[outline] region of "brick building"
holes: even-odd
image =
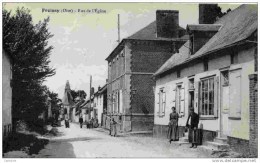
[[[125,132],[134,131],[145,131],[152,130],[153,126],[154,108],[154,98],[153,87],[155,86],[155,82],[152,78],[153,73],[169,58],[170,58],[174,51],[184,44],[187,39],[185,39],[185,30],[179,26],[179,12],[172,10],[158,10],[156,13],[156,20],[131,36],[122,40],[119,44],[106,59],[108,62],[108,72],[107,95],[107,115],[114,118],[122,123],[119,127],[121,131]]]
[[[200,128],[203,132],[202,140],[204,144],[229,147],[234,150],[244,154],[249,154],[251,145],[257,141],[257,110],[256,108],[257,104],[255,86],[257,79],[253,74],[255,71],[257,40],[257,5],[243,5],[225,15],[213,24],[209,24],[187,25],[187,32],[189,33],[190,39],[179,50],[179,52],[174,54],[155,74],[156,79],[155,96],[155,116],[154,135],[160,137],[166,137],[168,124],[172,106],[175,106],[180,116],[179,121],[179,129],[180,137],[184,136],[185,128],[189,112],[189,108],[193,107],[200,116]]]

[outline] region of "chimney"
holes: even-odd
[[[94,87],[92,87],[91,90],[91,95],[95,94],[94,93]]]
[[[218,6],[217,4],[199,4],[199,24],[212,24],[216,21]]]
[[[98,89],[98,91],[102,88],[99,86]]]
[[[178,33],[179,25],[179,11],[175,10],[157,10],[156,13],[156,15],[157,37],[172,38],[178,38],[179,36],[179,31]]]

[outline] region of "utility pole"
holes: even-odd
[[[118,14],[118,40],[117,40],[119,44],[120,42],[120,14]]]
[[[92,88],[92,75],[90,75],[90,92],[89,96],[90,94],[89,99],[90,105],[89,116],[89,120],[91,117],[91,98],[92,94],[91,96]]]

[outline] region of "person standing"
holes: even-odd
[[[177,112],[176,113],[176,108],[174,107],[172,107],[172,113],[170,113],[170,119],[168,131],[167,138],[168,138],[170,143],[172,142],[170,141],[177,141],[179,139],[178,130],[178,120],[179,116]]]
[[[116,137],[117,135],[117,123],[113,117],[112,119],[112,123],[113,135],[111,131],[111,136],[112,136]]]
[[[81,129],[83,124],[83,119],[81,115],[79,119],[80,127]]]
[[[189,148],[197,148],[198,142],[199,142],[198,129],[199,120],[199,116],[198,114],[194,112],[194,108],[190,108],[190,113],[187,120],[186,125],[191,130],[192,146]],[[190,122],[189,124],[189,120],[190,118]]]
[[[67,113],[65,116],[65,127],[68,128],[69,128],[69,119]]]

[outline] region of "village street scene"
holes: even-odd
[[[2,12],[3,45],[2,52],[2,158],[144,158],[246,158],[255,163],[258,156],[258,32],[258,4],[226,3],[102,3],[27,3],[4,2]]]

